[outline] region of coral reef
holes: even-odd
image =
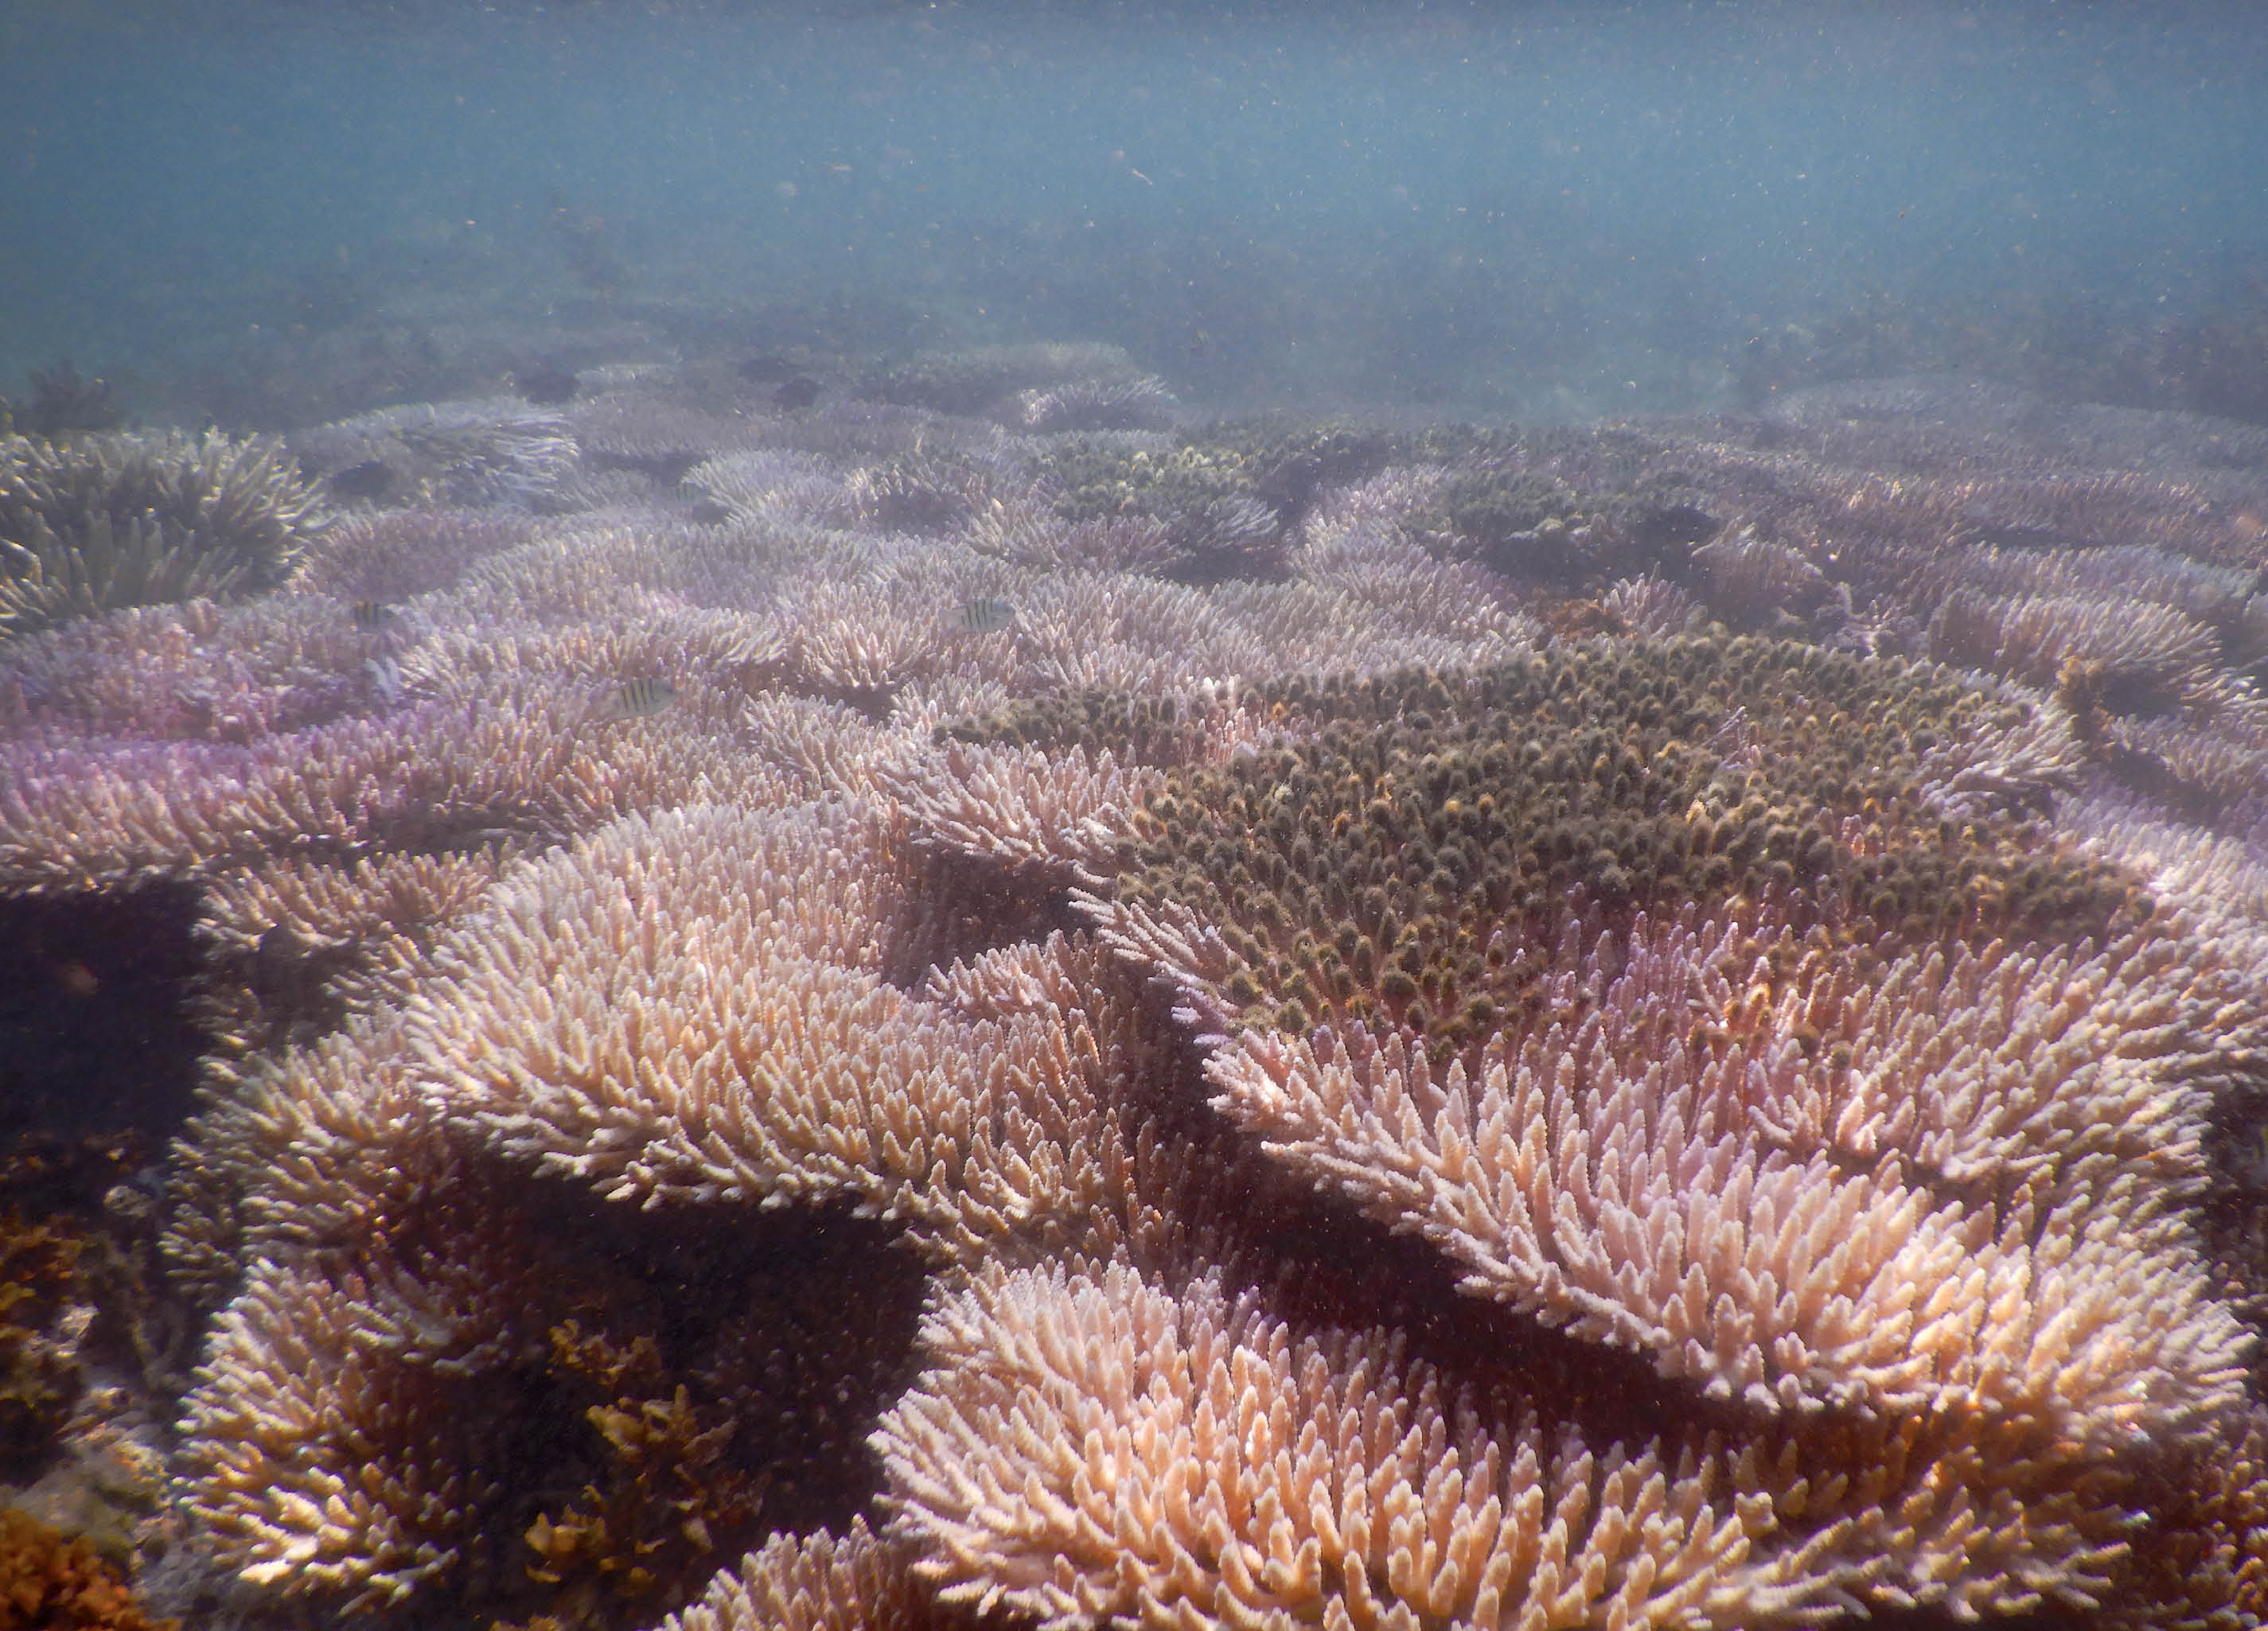
[[[747,1557],[738,1570],[723,1572],[698,1603],[663,1621],[663,1631],[738,1631],[759,1626],[781,1627],[783,1631],[823,1631],[824,1627],[855,1625],[878,1631],[922,1631],[923,1627],[963,1623],[966,1618],[936,1607],[913,1582],[904,1549],[876,1537],[862,1519],[855,1519],[841,1537],[822,1531],[807,1537],[780,1535]]]
[[[170,1544],[164,1507],[166,1472],[146,1405],[183,1357],[153,1263],[154,1198],[142,1185],[149,1142],[130,1132],[67,1140],[20,1134],[0,1166],[0,1625],[148,1627],[128,1581],[136,1568],[158,1561]]]
[[[1170,408],[1171,393],[1157,378],[1140,370],[1120,347],[1090,342],[1034,342],[974,347],[955,351],[927,351],[870,370],[862,383],[862,393],[878,400],[963,415],[991,415],[1021,429],[1038,431],[1140,428],[1131,423],[1105,424],[1101,419],[1150,419]]]
[[[48,1451],[84,1381],[77,1351],[91,1311],[85,1305],[65,1311],[70,1293],[79,1289],[78,1258],[85,1243],[76,1236],[10,1212],[0,1215],[0,1473],[17,1478],[40,1464]]]
[[[1171,425],[1178,404],[1163,381],[1149,374],[1122,379],[1085,379],[1057,386],[1027,390],[1017,396],[1012,420],[1019,428],[1036,433],[1106,430],[1161,430]]]
[[[335,501],[358,500],[390,504],[537,507],[550,500],[578,465],[578,447],[564,419],[520,400],[492,400],[386,409],[292,434],[287,443],[304,468],[320,481]]]
[[[294,439],[316,472],[400,467],[258,599],[114,609],[19,636],[0,650],[0,892],[25,922],[173,894],[192,958],[179,995],[202,1045],[195,1114],[118,1204],[202,1348],[191,1374],[142,1390],[171,1423],[166,1567],[126,1548],[158,1613],[226,1612],[251,1627],[372,1620],[707,1631],[767,1625],[1791,1626],[1847,1623],[2245,1627],[2268,1614],[2268,730],[2253,674],[2268,646],[2268,440],[2182,417],[2069,409],[1932,380],[1779,394],[1758,415],[1535,433],[1263,421],[1174,430],[1164,387],[1108,347],[931,354],[862,371],[812,352],[740,371],[580,365],[571,400],[399,408]],[[45,1444],[85,1453],[91,1407],[65,1400],[37,1420]],[[40,954],[66,987],[108,976],[57,929]],[[12,1262],[57,1274],[48,1224],[26,1215]],[[783,412],[770,388],[807,368],[820,399]]]
[[[178,1631],[178,1620],[152,1620],[128,1586],[85,1542],[70,1539],[19,1510],[0,1507],[0,1627],[9,1631]]]
[[[203,436],[90,435],[52,443],[23,437],[0,437],[0,638],[118,607],[256,593],[286,582],[324,514],[279,444],[261,438],[241,441],[210,430]]]
[[[49,369],[31,371],[33,396],[28,403],[16,404],[0,397],[0,434],[14,432],[47,440],[82,432],[114,430],[122,425],[125,417],[104,378],[85,378],[66,357]]]
[[[1376,473],[1406,439],[1333,423],[1255,422],[1219,424],[1183,437],[1095,435],[1064,437],[1041,452],[1035,469],[1040,489],[1058,517],[1072,523],[1143,518],[1160,525],[1171,552],[1161,572],[1185,582],[1208,584],[1241,577],[1264,581],[1282,577],[1292,528],[1324,489]]]
[[[1831,381],[1941,371],[2014,383],[2058,399],[2220,415],[2260,426],[2268,416],[2268,283],[2251,269],[2176,304],[2119,300],[2066,291],[2052,295],[1999,290],[1989,297],[1939,290],[1925,301],[1874,291],[1845,307],[1748,337],[1733,365],[1734,392],[1751,408],[1778,393]]]

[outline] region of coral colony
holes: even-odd
[[[639,1627],[1771,1627],[1873,1623],[2242,1627],[2268,1613],[2268,1411],[2260,1400],[2268,1223],[2268,431],[2171,413],[2066,408],[1982,386],[1901,382],[1787,392],[1759,415],[1551,431],[1198,420],[1110,347],[1031,344],[858,369],[799,356],[725,371],[589,368],[519,398],[392,408],[275,441],[77,431],[0,448],[0,900],[12,978],[62,1018],[170,990],[188,1042],[131,1077],[24,1063],[24,1100],[75,1108],[18,1138],[4,1175],[0,1624]],[[137,935],[180,968],[138,977],[114,949]]]

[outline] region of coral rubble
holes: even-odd
[[[2254,678],[2268,646],[2268,446],[2183,417],[2058,411],[1920,381],[1782,395],[1756,416],[1537,433],[1276,422],[1183,427],[1167,388],[1112,348],[1053,345],[822,367],[825,392],[786,412],[769,360],[733,375],[579,367],[572,396],[392,409],[293,438],[350,517],[289,545],[281,571],[27,629],[0,650],[0,886],[26,921],[166,894],[195,915],[180,1002],[204,1043],[195,1113],[136,1195],[177,1318],[203,1331],[195,1372],[141,1385],[172,1425],[166,1567],[137,1558],[158,1612],[225,1611],[251,1627],[345,1620],[723,1631],[761,1626],[1800,1626],[1880,1619],[2240,1627],[2267,1614],[2268,727]],[[33,1289],[5,1351],[35,1400],[18,1458],[28,1479],[70,1448],[81,1377]],[[10,1213],[8,1261],[67,1278],[67,1236]]]

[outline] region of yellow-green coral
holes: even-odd
[[[1594,505],[1561,480],[1544,473],[1480,468],[1458,471],[1446,478],[1432,501],[1411,515],[1407,525],[1435,551],[1450,558],[1474,561],[1514,577],[1555,581],[1577,581],[1594,565],[1587,520]]]
[[[574,1607],[576,1620],[603,1619],[608,1606],[645,1604],[719,1561],[718,1548],[744,1538],[761,1510],[766,1480],[732,1458],[736,1423],[725,1403],[674,1378],[652,1334],[640,1333],[625,1343],[569,1320],[551,1330],[554,1377],[601,1399],[583,1413],[607,1448],[605,1472],[558,1515],[540,1514],[526,1532],[531,1579],[560,1589],[555,1607]]]
[[[1352,481],[1418,454],[1415,437],[1332,422],[1225,422],[1184,437],[1173,447],[1130,446],[1117,437],[1068,438],[1045,454],[1041,473],[1053,493],[1057,511],[1071,520],[1131,514],[1169,518],[1201,511],[1206,505],[1249,497],[1280,510],[1303,504],[1323,482]]]
[[[1280,742],[1216,768],[1179,767],[1142,813],[1115,885],[1122,900],[1182,902],[1219,925],[1237,962],[1226,988],[1247,1020],[1298,1031],[1325,1017],[1388,1018],[1453,1050],[1477,1041],[1533,997],[1559,929],[1576,908],[1662,914],[1773,893],[1824,943],[1855,948],[2008,931],[2095,934],[2147,907],[2129,878],[2051,847],[2011,817],[1949,821],[1922,796],[1925,758],[1956,735],[2016,724],[2023,709],[1965,687],[1947,671],[1745,639],[1585,647],[1478,674],[1284,681],[1247,695],[1285,727]],[[976,736],[1155,749],[1145,709],[1077,700],[1021,705],[967,729]]]

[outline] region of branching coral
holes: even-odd
[[[1910,386],[1744,421],[1521,434],[1280,424],[1020,436],[1003,424],[1149,396],[1122,356],[1049,350],[921,359],[869,384],[918,408],[829,393],[803,413],[593,368],[562,417],[618,483],[601,514],[366,514],[312,551],[308,593],[94,616],[0,652],[0,882],[59,900],[155,876],[197,890],[206,1091],[168,1171],[168,1261],[211,1326],[177,1424],[185,1565],[270,1620],[366,1613],[712,1631],[767,1624],[1164,1626],[1793,1625],[2037,1613],[2097,1624],[2241,1626],[2260,1613],[2258,1326],[2268,1315],[2268,997],[2260,710],[2241,675],[2257,607],[2225,528],[2116,452],[2135,428],[2073,421],[2018,446],[1979,404]],[[2178,481],[2226,497],[2253,478],[2198,452]],[[1984,674],[1873,653],[1924,645]]]
[[[955,351],[932,351],[873,371],[865,384],[867,393],[881,400],[966,415],[997,410],[1014,422],[1023,419],[1025,405],[1048,393],[1076,390],[1126,392],[1134,400],[1156,400],[1161,384],[1136,367],[1121,347],[1095,343],[1035,342],[978,347]],[[1067,425],[1040,423],[1028,427],[1043,430],[1069,429]]]
[[[2117,714],[2172,712],[2188,694],[2206,691],[2219,649],[2211,631],[2179,610],[2110,598],[2029,597],[1995,604],[1968,593],[1955,593],[1940,610],[1931,625],[1931,650],[1942,660],[1981,667],[2046,688],[2074,672],[2086,672],[2093,706]]]
[[[1446,1397],[1441,1378],[1381,1333],[1303,1340],[1204,1281],[1177,1298],[1119,1268],[1099,1276],[1027,1271],[990,1275],[931,1315],[924,1342],[936,1364],[878,1429],[918,1555],[913,1568],[950,1603],[1008,1609],[1051,1627],[1182,1618],[1216,1624],[1361,1626],[1373,1624],[1745,1623],[1760,1599],[1803,1607],[1771,1566],[1744,1567],[1753,1543],[1771,1529],[1772,1504],[1752,1463],[1737,1466],[1700,1436],[1679,1456],[1590,1451],[1495,1400]]]
[[[780,1502],[788,1423],[813,1435],[846,1375],[886,1378],[904,1348],[842,1330],[840,1309],[797,1315],[812,1336],[776,1363],[747,1338],[672,1362],[708,1376],[681,1404],[653,1360],[613,1366],[561,1322],[622,1319],[625,1282],[559,1273],[576,1239],[511,1184],[477,1176],[482,1160],[549,1173],[680,1216],[685,1205],[844,1208],[904,1230],[921,1257],[946,1265],[991,1253],[1035,1253],[1107,1214],[1118,1174],[1110,1116],[1094,1099],[1114,1022],[1042,1006],[976,1018],[944,997],[899,992],[872,972],[905,900],[892,880],[888,826],[854,810],[762,819],[715,809],[624,825],[511,879],[519,894],[439,946],[401,1025],[337,1044],[246,1085],[239,1120],[207,1133],[216,1152],[236,1150],[247,1236],[265,1264],[226,1309],[190,1406],[192,1496],[220,1554],[247,1581],[379,1601],[411,1593],[432,1573],[461,1569],[495,1500],[490,1467],[508,1452],[509,1410],[451,1427],[479,1378],[523,1375],[545,1355],[628,1393],[593,1403],[591,1421],[630,1476],[673,1441],[713,1545],[730,1544],[729,1509]],[[588,1500],[545,1517],[530,1561],[562,1579],[659,1566],[649,1480],[600,1474]],[[826,1275],[804,1262],[742,1324],[781,1341],[801,1285]],[[763,1482],[728,1495],[740,1459],[702,1472],[719,1434],[762,1443]],[[553,1003],[600,1029],[578,1044],[552,1023]],[[814,1437],[814,1458],[840,1457],[840,1423]],[[544,922],[582,917],[587,932],[559,935]],[[656,920],[677,926],[666,946],[650,937]],[[649,1101],[619,1096],[642,1076]],[[670,1062],[632,1062],[659,1043]],[[633,1324],[613,1351],[636,1352]],[[656,1308],[656,1329],[683,1318]]]
[[[293,452],[337,499],[365,499],[392,504],[437,503],[465,506],[540,506],[549,501],[577,470],[580,450],[565,420],[511,400],[497,400],[390,408],[296,433],[289,440]]]
[[[777,1627],[778,1631],[828,1631],[853,1624],[874,1631],[912,1631],[960,1622],[961,1617],[938,1611],[911,1578],[907,1549],[875,1536],[862,1519],[855,1519],[842,1538],[822,1531],[807,1537],[780,1535],[745,1560],[737,1570],[722,1573],[698,1603],[664,1621],[660,1631],[757,1631],[757,1627]]]
[[[1459,1267],[1463,1288],[1584,1341],[1644,1354],[1662,1376],[1734,1400],[1797,1439],[1900,1445],[1885,1485],[1844,1513],[1811,1507],[1800,1539],[1743,1536],[1752,1563],[1792,1547],[1776,1584],[1734,1611],[1742,1623],[1851,1592],[1980,1612],[2092,1598],[2118,1576],[2127,1459],[2141,1440],[2176,1444],[2237,1408],[2248,1345],[2179,1216],[2204,1184],[2198,1082],[2245,1080],[2257,1068],[2264,1014],[2242,950],[2074,856],[2059,860],[2011,825],[1935,818],[1918,773],[1940,741],[2010,726],[1927,672],[1736,644],[1567,658],[1454,687],[1425,676],[1241,699],[1278,723],[1278,743],[1167,774],[1088,907],[1108,942],[1171,983],[1211,1046],[1214,1103],[1307,1180],[1432,1243]],[[1023,1564],[1012,1537],[972,1538],[965,1491],[1014,1480],[973,1471],[960,1419],[997,1444],[998,1404],[964,1403],[958,1370],[932,1383],[951,1416],[899,1443],[916,1528],[957,1563],[930,1565],[961,1590],[1056,1616],[1135,1612],[1129,1601],[1014,1596]],[[1223,1494],[1223,1511],[1256,1513],[1244,1576],[1218,1532],[1202,1556],[1231,1583],[1238,1616],[1266,1612],[1303,1546],[1297,1531],[1263,1541],[1270,1510],[1306,1510],[1305,1496]],[[1938,1494],[1952,1469],[2010,1503],[1986,1524]],[[1173,1592],[1216,1602],[1222,1587],[1165,1558]],[[959,1355],[1042,1337],[939,1335]],[[1912,1532],[1887,1556],[1873,1544],[1894,1506]],[[1046,740],[1044,705],[1013,733]],[[1020,1424],[1009,1442],[1044,1445],[1046,1431]]]
[[[0,437],[0,636],[18,634],[111,608],[202,597],[217,598],[270,589],[287,580],[324,512],[279,444],[207,432],[203,437],[100,435],[49,443],[18,437]]]
[[[626,390],[604,394],[575,407],[568,415],[574,437],[586,456],[600,464],[629,467],[674,481],[706,457],[770,445],[772,439],[743,415],[730,409],[716,409],[650,392]]]
[[[1164,381],[1151,374],[1121,378],[1088,378],[1061,386],[1027,389],[1016,396],[1009,421],[1019,428],[1039,434],[1112,430],[1163,430],[1171,423],[1178,404]]]

